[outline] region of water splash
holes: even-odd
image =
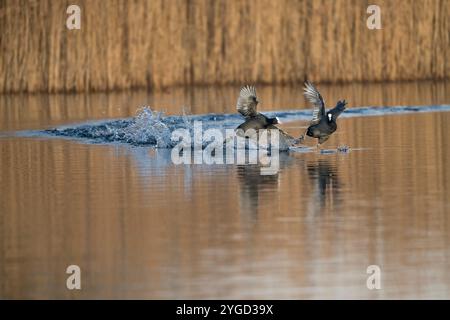
[[[20,135],[37,136],[48,136],[77,138],[96,143],[123,143],[141,146],[152,146],[160,148],[170,148],[179,143],[171,140],[172,132],[177,129],[187,129],[193,137],[194,121],[201,121],[203,130],[214,128],[224,131],[229,128],[235,128],[244,121],[240,114],[220,114],[188,115],[184,114],[180,115],[167,116],[148,107],[142,107],[136,111],[136,116],[132,118],[94,122],[55,128],[41,131],[28,131],[19,133]],[[450,111],[450,105],[440,105],[436,106],[408,106],[386,107],[367,107],[349,108],[342,114],[341,118],[373,116],[381,116],[397,114]],[[311,118],[312,111],[307,109],[289,110],[271,112],[263,112],[269,117],[277,116],[283,122],[304,120],[308,122]]]
[[[161,112],[155,111],[148,107],[141,107],[136,111],[136,116],[130,119],[113,120],[77,125],[70,127],[62,127],[45,130],[39,132],[42,134],[61,137],[68,137],[86,139],[92,142],[102,143],[119,142],[139,146],[154,146],[160,148],[171,148],[179,142],[170,140],[173,131],[179,129],[187,129],[193,137],[194,123],[197,120],[202,121],[202,126],[203,130],[214,128],[224,129],[236,127],[239,122],[239,118],[231,119],[225,115],[212,115],[196,116],[192,115],[166,116]]]
[[[124,137],[127,142],[130,143],[142,145],[154,145],[160,148],[167,148],[171,146],[171,130],[167,124],[163,120],[162,113],[153,111],[149,107],[145,107],[138,110],[136,117],[133,120],[124,130]]]

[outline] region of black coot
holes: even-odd
[[[275,129],[279,131],[280,135],[279,134],[280,139],[279,144],[280,149],[286,150],[291,146],[299,142],[301,140],[296,139],[274,125],[281,123],[280,122],[277,117],[270,118],[258,112],[257,111],[257,106],[259,102],[256,92],[255,86],[245,86],[241,88],[236,107],[238,112],[245,117],[245,122],[240,125],[236,128],[238,135],[245,136],[251,138],[254,133],[261,129]]]
[[[257,106],[259,102],[256,94],[256,90],[254,86],[245,86],[241,88],[236,107],[238,112],[245,117],[245,122],[240,125],[237,129],[241,129],[245,132],[249,129],[259,130],[260,129],[270,129],[269,127],[279,123],[278,118],[269,118],[262,114],[257,112]]]
[[[325,110],[325,103],[321,95],[315,87],[311,83],[307,81],[305,84],[304,92],[305,96],[309,102],[311,102],[314,106],[313,118],[307,130],[306,134],[311,137],[318,139],[318,146],[328,140],[331,134],[335,132],[337,128],[337,124],[336,121],[339,115],[345,110],[345,105],[348,103],[344,100],[338,101],[336,107],[328,111]]]

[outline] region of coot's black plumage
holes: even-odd
[[[306,134],[311,137],[318,139],[318,146],[328,140],[331,134],[335,132],[337,128],[337,124],[336,121],[339,115],[345,110],[345,105],[348,103],[344,100],[338,101],[336,107],[328,111],[325,110],[325,102],[318,90],[311,83],[307,81],[305,84],[304,93],[307,100],[311,102],[314,106],[313,118],[307,130]]]
[[[236,108],[239,113],[244,116],[245,122],[238,126],[236,129],[238,135],[245,136],[249,138],[256,138],[255,133],[262,129],[274,130],[278,130],[279,134],[279,145],[280,150],[287,150],[292,146],[298,144],[301,140],[301,138],[297,139],[293,137],[276,126],[275,125],[281,122],[276,118],[270,118],[257,111],[257,106],[259,102],[255,87],[253,86],[242,86],[236,105]]]
[[[279,134],[280,139],[279,143],[280,149],[286,149],[300,141],[296,139],[274,125],[281,123],[277,118],[270,118],[258,112],[257,111],[257,106],[259,102],[256,92],[255,86],[245,86],[241,88],[236,107],[239,113],[244,116],[245,122],[238,126],[236,129],[239,135],[246,134],[247,130],[253,130],[256,132],[261,129],[275,129],[279,131],[280,135]]]
[[[262,114],[257,112],[257,106],[259,102],[257,96],[255,87],[251,86],[245,86],[241,88],[236,107],[238,112],[245,117],[245,122],[240,125],[237,129],[241,129],[245,132],[249,129],[259,130],[260,129],[270,129],[270,126],[274,126],[274,125],[279,123],[278,118],[269,118]]]

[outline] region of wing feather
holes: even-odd
[[[258,100],[255,87],[253,86],[245,86],[241,88],[239,97],[238,98],[236,107],[238,112],[244,116],[245,118],[249,118],[253,117],[257,115],[257,108]]]
[[[313,104],[314,108],[313,113],[313,117],[311,121],[311,124],[315,124],[319,122],[325,115],[325,102],[318,90],[315,88],[313,84],[306,80],[304,90],[304,94],[306,98],[309,102]]]

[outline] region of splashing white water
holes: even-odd
[[[212,128],[221,130],[234,129],[245,120],[238,114],[220,114],[186,115],[187,114],[166,116],[161,112],[154,111],[149,107],[141,107],[136,111],[136,116],[131,119],[106,120],[101,122],[81,124],[56,128],[40,131],[34,131],[22,132],[22,134],[36,136],[40,134],[85,139],[91,142],[103,143],[118,142],[134,145],[142,145],[155,146],[159,148],[170,148],[178,143],[171,140],[172,132],[178,129],[187,129],[193,137],[194,121],[201,121],[203,131]],[[408,106],[386,107],[370,107],[350,108],[342,114],[341,118],[365,116],[374,116],[423,112],[435,112],[450,111],[450,105],[440,105],[438,106]],[[311,117],[311,110],[288,110],[263,113],[271,117],[276,116],[285,122],[302,120],[309,121]]]
[[[141,144],[153,144],[161,148],[168,148],[171,144],[171,130],[163,121],[161,112],[152,111],[149,107],[143,107],[139,109],[133,121],[125,130],[125,139],[134,143]]]

